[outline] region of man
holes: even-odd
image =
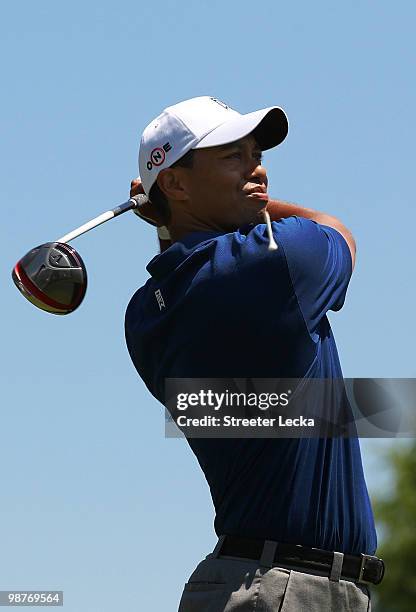
[[[165,378],[343,378],[335,343],[326,312],[341,309],[355,261],[355,243],[350,231],[336,217],[288,203],[269,199],[267,173],[261,162],[263,151],[281,144],[289,129],[285,113],[278,106],[241,116],[218,99],[200,96],[168,108],[145,128],[140,145],[139,161],[141,180],[132,183],[133,193],[143,190],[151,199],[141,210],[142,217],[169,230],[169,247],[146,266],[152,278],[133,296],[127,309],[125,323],[127,345],[135,367],[153,395],[165,404]],[[216,548],[196,567],[183,592],[179,612],[342,610],[366,610],[370,608],[368,582],[378,583],[382,576],[382,562],[375,557],[376,533],[356,438],[315,438],[187,438],[210,485],[216,514],[214,527],[219,538]],[[266,208],[273,222],[268,233],[264,213]],[[278,249],[270,249],[274,238]]]

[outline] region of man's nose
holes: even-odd
[[[267,171],[258,160],[253,160],[253,158],[247,166],[245,178],[253,180],[256,182],[263,183],[267,186]]]

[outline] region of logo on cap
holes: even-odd
[[[160,166],[165,160],[165,153],[163,149],[161,148],[154,148],[150,155],[151,162],[152,160],[153,165],[158,166]]]
[[[147,163],[147,168],[150,172],[154,166],[158,167],[164,163],[166,157],[166,153],[170,151],[172,147],[168,141],[162,147],[158,147],[154,148],[150,154],[150,159]]]

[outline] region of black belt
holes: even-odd
[[[277,564],[291,565],[301,568],[320,571],[330,576],[334,553],[325,550],[278,542],[273,562]],[[358,556],[344,554],[341,572],[341,578],[366,584],[366,583],[379,584],[383,577],[385,568],[383,560],[371,555],[362,554]],[[226,535],[217,555],[240,557],[259,560],[262,554],[265,540],[249,539]]]

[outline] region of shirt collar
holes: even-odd
[[[146,267],[151,276],[159,280],[165,276],[191,255],[194,250],[200,245],[206,242],[211,243],[214,239],[222,234],[222,232],[204,231],[202,232],[193,232],[186,235],[176,242],[165,251],[157,255],[150,261]]]
[[[177,241],[165,251],[155,256],[148,264],[146,268],[153,278],[160,280],[173,270],[193,253],[198,247],[205,248],[209,248],[213,241],[218,237],[228,232],[204,231],[199,231],[187,234]],[[253,228],[254,224],[246,224],[237,230],[239,233],[246,234]]]

